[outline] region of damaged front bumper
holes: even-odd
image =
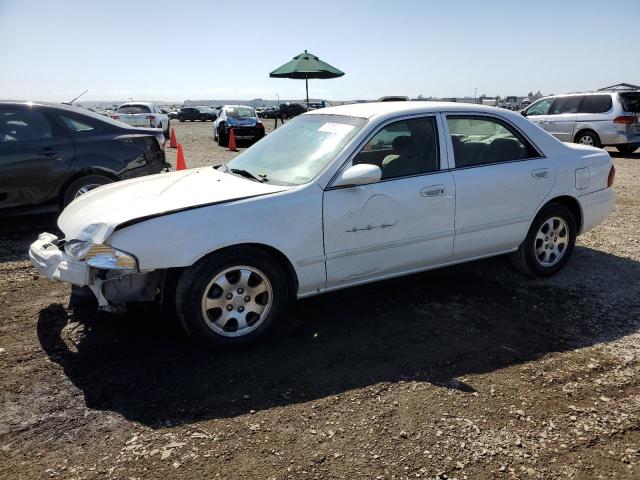
[[[78,260],[69,255],[61,249],[57,236],[49,233],[42,233],[29,249],[29,256],[32,264],[41,274],[51,280],[69,283],[76,286],[89,288],[97,299],[100,310],[116,313],[123,313],[126,309],[126,302],[147,302],[154,301],[160,291],[160,287],[164,278],[163,272],[151,271],[153,272],[122,271],[93,268],[84,260]]]
[[[32,264],[42,275],[52,280],[70,283],[79,286],[88,286],[90,282],[90,267],[83,261],[77,260],[68,255],[58,247],[58,237],[49,233],[42,233],[34,243],[30,245],[29,256]]]

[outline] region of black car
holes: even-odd
[[[275,118],[279,116],[279,108],[274,106],[269,106],[271,107],[267,107],[260,112],[259,113],[259,117],[266,119],[271,119]]]
[[[307,108],[303,105],[298,103],[292,103],[288,104],[280,104],[280,118],[285,119],[292,118],[296,116],[306,112]]]
[[[136,128],[100,115],[69,106],[26,102],[0,102],[0,213],[5,214],[27,211],[45,211],[61,209],[78,196],[98,186],[120,180],[158,173],[171,165],[166,162],[164,147],[164,137],[158,129]]]
[[[217,116],[213,108],[209,107],[182,107],[178,112],[177,117],[180,122],[183,122],[188,120],[193,121],[200,121],[204,122],[209,121],[214,121],[217,117]]]

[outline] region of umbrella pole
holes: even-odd
[[[309,102],[308,85],[308,74],[305,78],[306,90],[306,101],[307,111],[309,108]]]

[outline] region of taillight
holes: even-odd
[[[256,125],[258,129],[264,131],[265,128],[263,123],[258,121]]]
[[[617,124],[632,124],[636,122],[636,117],[634,116],[630,116],[627,115],[623,116],[619,116],[614,119],[613,122]]]
[[[612,164],[608,177],[607,182],[607,187],[612,187],[614,182],[616,170],[615,171],[615,166]]]
[[[112,115],[112,117],[110,118],[117,120],[120,118],[118,115]]]

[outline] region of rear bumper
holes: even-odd
[[[582,227],[580,233],[584,233],[601,223],[609,214],[614,208],[616,196],[612,188],[606,188],[595,192],[577,197],[581,206],[583,217]]]
[[[65,282],[80,286],[85,286],[89,284],[90,280],[90,269],[86,262],[76,260],[71,257],[58,248],[58,239],[55,235],[48,233],[42,233],[34,243],[30,245],[29,254],[30,260],[33,266],[38,270],[40,274],[51,280]]]

